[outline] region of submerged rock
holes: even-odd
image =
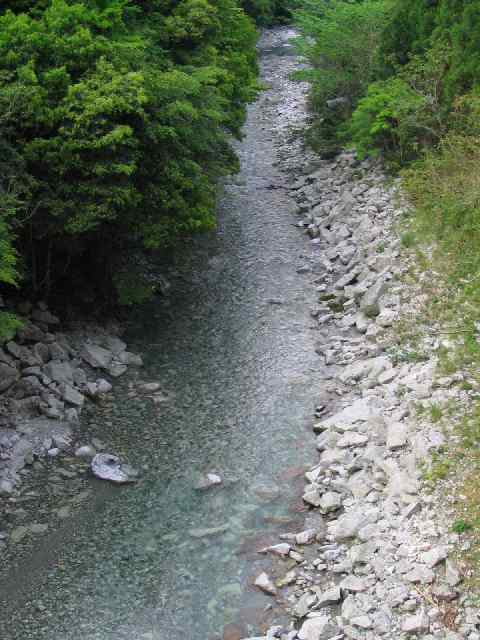
[[[94,456],[91,466],[92,471],[97,478],[110,481],[115,483],[122,484],[134,482],[138,479],[138,472],[129,465],[122,462],[118,456],[106,453],[101,453]]]
[[[194,486],[196,490],[206,490],[214,486],[220,485],[223,481],[220,475],[210,472],[200,477]]]

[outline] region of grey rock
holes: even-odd
[[[13,482],[5,478],[0,480],[0,496],[8,496],[14,493],[15,487]]]
[[[62,384],[61,387],[62,398],[68,403],[72,405],[77,408],[81,408],[85,401],[85,396],[71,386],[67,384]]]
[[[375,284],[372,285],[363,296],[360,304],[360,308],[363,313],[369,317],[377,316],[380,314],[379,299],[387,291],[387,284],[384,277],[380,277]]]
[[[39,362],[46,363],[51,359],[50,350],[48,345],[42,342],[38,342],[33,346],[32,350],[35,356],[39,361]]]
[[[341,508],[342,504],[342,496],[336,492],[328,491],[321,496],[319,503],[320,512],[324,514],[330,513],[335,511]]]
[[[291,545],[287,543],[282,543],[266,547],[260,550],[259,553],[270,553],[277,556],[282,557],[287,557],[292,549]]]
[[[394,421],[396,422],[390,422],[387,427],[387,434],[386,443],[388,449],[393,450],[401,448],[407,444],[408,440],[409,427],[406,423],[402,422]]]
[[[32,313],[32,317],[34,320],[47,325],[56,325],[60,324],[59,318],[47,310],[35,309]]]
[[[111,383],[106,380],[102,378],[96,381],[97,389],[98,393],[100,394],[104,394],[109,393],[112,389],[113,388]]]
[[[111,352],[95,344],[89,343],[85,343],[81,352],[81,356],[91,367],[96,368],[108,369],[111,365],[113,356]]]
[[[277,595],[277,589],[272,581],[269,577],[267,573],[263,572],[256,578],[254,584],[265,593],[269,595]]]
[[[350,575],[345,578],[340,584],[340,588],[344,591],[355,593],[360,593],[367,590],[368,586],[367,582],[362,578],[354,575]]]
[[[326,591],[322,592],[320,588],[315,588],[315,592],[317,596],[317,603],[316,608],[320,608],[340,603],[342,599],[341,589],[338,587],[334,587]]]
[[[18,379],[19,375],[17,369],[2,362],[0,362],[0,392],[4,391],[11,387]]]
[[[135,366],[139,367],[143,366],[143,360],[141,356],[137,354],[130,352],[126,351],[119,354],[118,358],[120,362],[125,365],[131,366]]]
[[[416,614],[412,616],[408,616],[403,619],[401,624],[401,628],[403,632],[417,634],[421,633],[428,632],[430,628],[430,621],[423,609]]]
[[[189,529],[189,535],[194,538],[198,539],[217,536],[226,533],[230,528],[228,524],[224,524],[216,527]]]
[[[18,345],[15,341],[9,341],[5,346],[5,348],[10,355],[19,360],[23,366],[34,366],[42,364],[28,347]]]
[[[75,456],[78,458],[87,459],[93,459],[97,453],[94,447],[90,445],[85,445],[78,447],[75,451]]]
[[[23,342],[29,341],[32,342],[43,342],[45,339],[45,333],[36,325],[29,321],[28,321],[17,331],[17,335],[19,339]]]
[[[446,559],[447,555],[447,547],[439,546],[421,554],[420,560],[430,568],[434,568],[439,563]]]
[[[92,461],[91,466],[92,471],[97,478],[119,484],[122,484],[134,482],[138,479],[138,472],[128,465],[121,462],[120,458],[114,455],[106,453],[99,453],[101,454],[96,454]]]
[[[50,356],[52,360],[65,361],[69,359],[68,354],[58,342],[53,342],[47,346],[50,352]]]
[[[302,497],[305,502],[315,507],[319,507],[321,503],[321,497],[317,488],[313,488],[306,490]]]
[[[305,592],[300,598],[294,608],[293,612],[295,617],[304,618],[317,602],[317,598],[315,594],[309,592]]]
[[[73,386],[74,382],[74,374],[72,366],[69,362],[56,360],[52,360],[46,364],[43,368],[44,373],[55,382],[62,383]]]
[[[21,526],[15,527],[11,532],[10,537],[10,541],[14,543],[18,543],[22,541],[29,533],[29,528],[26,526]]]
[[[107,369],[109,374],[114,378],[117,378],[123,375],[127,370],[127,366],[123,364],[116,363],[112,363],[108,369]]]
[[[462,577],[460,572],[456,564],[452,560],[448,559],[446,562],[445,571],[445,579],[448,585],[452,587],[456,587],[462,581]]]

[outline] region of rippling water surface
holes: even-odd
[[[144,471],[141,484],[119,490],[89,480],[90,496],[59,529],[50,532],[28,558],[21,559],[0,588],[2,639],[95,640],[202,640],[222,638],[224,626],[233,623],[246,632],[258,631],[279,612],[263,610],[272,600],[251,588],[252,576],[272,563],[254,552],[265,542],[274,541],[279,532],[303,526],[299,496],[302,468],[313,458],[310,425],[315,399],[316,359],[309,310],[313,297],[308,275],[296,273],[307,243],[294,226],[294,204],[284,187],[285,177],[276,166],[289,127],[301,125],[304,114],[304,88],[288,79],[298,63],[287,40],[293,33],[283,29],[265,33],[260,44],[263,79],[269,88],[250,109],[243,142],[239,146],[243,170],[226,187],[219,206],[218,231],[186,243],[167,266],[173,286],[167,300],[158,300],[133,321],[128,337],[132,350],[143,353],[146,367],[117,384],[114,402],[84,423],[85,433],[100,437]],[[169,400],[155,407],[150,399],[128,397],[135,379],[160,382]],[[224,486],[204,492],[193,489],[198,474],[213,470],[225,477]],[[211,536],[198,530],[218,528]]]

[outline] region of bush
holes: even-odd
[[[344,0],[320,1],[307,0],[296,14],[296,21],[303,34],[300,45],[312,68],[300,74],[301,78],[309,80],[312,84],[310,99],[315,118],[310,134],[310,140],[317,149],[329,153],[339,147],[338,125],[348,120],[359,99],[363,96],[370,82],[376,77],[378,62],[378,50],[381,34],[387,18],[389,3],[385,0],[365,0],[357,3]]]

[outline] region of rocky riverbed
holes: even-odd
[[[14,338],[6,342],[0,350],[0,496],[15,498],[23,477],[41,469],[43,459],[53,459],[67,455],[73,456],[82,461],[89,460],[106,447],[103,442],[78,442],[78,425],[84,405],[104,402],[112,389],[112,382],[127,372],[128,366],[141,367],[143,363],[141,356],[128,351],[126,343],[119,337],[120,327],[112,324],[107,328],[92,324],[82,325],[64,331],[60,324],[60,319],[50,311],[45,303],[34,305],[29,302],[20,302],[10,307],[22,323]],[[3,531],[3,540],[8,539],[7,533]]]
[[[377,162],[357,160],[354,153],[344,153],[332,161],[319,162],[302,154],[284,160],[285,172],[298,175],[290,185],[298,204],[299,226],[309,236],[312,248],[300,269],[318,295],[318,303],[310,310],[318,325],[316,350],[323,379],[321,386],[323,398],[313,422],[319,461],[307,472],[303,500],[312,510],[311,526],[302,531],[285,531],[276,544],[262,551],[284,560],[257,576],[255,586],[274,597],[282,599],[291,615],[291,624],[271,627],[264,639],[309,640],[437,638],[451,640],[480,638],[480,620],[474,597],[462,588],[465,571],[455,558],[464,546],[460,535],[451,532],[450,512],[443,495],[432,495],[423,478],[434,454],[447,446],[450,434],[428,420],[428,407],[450,401],[468,406],[472,394],[457,384],[465,379],[462,373],[444,377],[438,370],[436,353],[442,344],[441,332],[435,331],[420,345],[422,361],[409,363],[396,336],[402,319],[421,309],[422,288],[403,281],[412,261],[401,250],[399,232],[406,209],[398,180],[393,185]]]

